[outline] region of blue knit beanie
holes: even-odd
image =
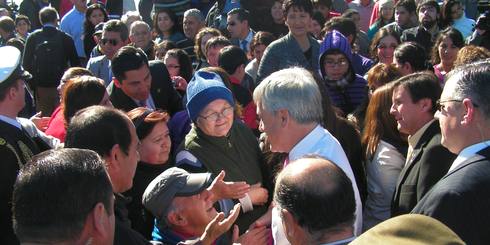
[[[189,116],[192,121],[195,122],[200,113],[207,105],[215,100],[219,99],[223,99],[227,101],[231,106],[234,106],[234,101],[232,93],[224,84],[220,76],[214,73],[210,72],[201,71],[197,71],[189,83],[187,89],[187,103],[186,105]]]

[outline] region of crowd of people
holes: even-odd
[[[275,244],[279,245],[324,244],[490,244],[490,212],[485,211],[490,204],[490,67],[490,11],[472,1],[448,0],[250,0],[245,1],[141,0],[136,4],[133,0],[23,0],[18,7],[0,1],[0,228],[0,244]]]

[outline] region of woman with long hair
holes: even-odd
[[[90,5],[87,9],[85,13],[83,40],[85,54],[89,57],[93,49],[96,45],[93,35],[95,31],[95,26],[100,23],[108,21],[108,15],[103,5],[97,3]]]
[[[164,62],[166,66],[170,76],[174,84],[175,88],[183,93],[185,93],[187,86],[188,81],[192,78],[193,70],[191,61],[189,57],[185,51],[181,49],[170,49],[166,54],[164,58]]]
[[[154,14],[153,19],[153,25],[155,32],[157,36],[154,42],[159,43],[164,40],[168,40],[172,41],[176,43],[181,40],[185,39],[184,34],[179,30],[178,19],[174,12],[173,12],[168,9],[161,9],[156,13]]]
[[[204,27],[196,34],[194,50],[198,63],[195,70],[197,71],[198,70],[205,67],[208,67],[209,65],[207,62],[206,54],[206,50],[205,49],[207,41],[213,37],[221,36],[221,32],[217,29],[209,27]]]
[[[368,194],[363,213],[363,230],[366,230],[391,217],[391,199],[395,190],[398,177],[400,172],[404,166],[407,143],[405,137],[400,135],[395,119],[390,114],[390,108],[392,104],[392,98],[393,88],[392,84],[386,84],[376,90],[370,100],[367,110],[364,129],[362,136],[362,144],[366,161],[367,187]]]
[[[453,27],[460,31],[464,39],[471,35],[476,24],[476,22],[472,19],[470,19],[465,16],[463,4],[458,0],[446,0],[443,4],[441,9],[442,27],[444,28],[449,27]]]
[[[449,27],[442,31],[437,38],[432,50],[432,61],[434,72],[438,78],[442,86],[444,83],[444,78],[447,73],[453,69],[455,61],[458,55],[458,51],[465,45],[463,37],[459,31],[453,27]]]
[[[377,63],[389,64],[393,63],[394,52],[396,48],[401,42],[398,33],[391,28],[381,28],[374,36],[370,46],[370,50],[371,58]]]

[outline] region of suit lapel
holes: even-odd
[[[467,166],[480,161],[490,158],[490,147],[486,147],[473,156],[464,161],[463,163],[456,168],[447,173],[446,175],[441,178],[441,180],[464,168]]]

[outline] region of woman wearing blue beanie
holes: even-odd
[[[187,86],[187,111],[192,122],[192,128],[176,152],[175,165],[190,172],[211,172],[215,177],[225,170],[225,181],[231,181],[239,183],[242,187],[235,191],[229,191],[217,194],[216,200],[225,199],[219,202],[223,212],[228,208],[233,207],[233,202],[241,202],[243,211],[238,218],[237,223],[240,229],[240,233],[245,232],[252,223],[267,211],[269,197],[268,192],[272,190],[267,180],[269,179],[264,167],[263,157],[256,138],[251,130],[244,124],[235,118],[235,102],[231,91],[227,88],[218,74],[211,72],[197,71]]]

